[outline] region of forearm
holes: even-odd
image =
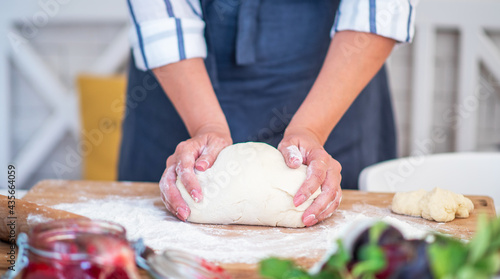
[[[315,82],[308,95],[292,119],[284,135],[301,131],[309,131],[321,144],[325,143],[332,130],[361,91],[379,70],[389,55],[395,43],[394,40],[372,34],[349,31],[342,31],[335,34],[332,40],[322,68]],[[362,39],[364,44],[359,46]]]
[[[153,69],[153,72],[182,119],[190,135],[193,136],[203,131],[215,131],[229,135],[229,128],[225,117],[215,94],[203,61],[201,58],[194,58],[184,60]]]
[[[173,63],[152,70],[182,119],[191,137],[178,144],[174,153],[169,156],[166,162],[166,168],[159,184],[163,201],[168,210],[177,216],[180,220],[186,221],[190,213],[190,209],[182,197],[176,185],[176,180],[180,179],[186,190],[197,203],[203,201],[203,190],[200,186],[194,170],[204,171],[212,166],[221,150],[232,143],[230,132],[224,115],[216,96],[206,70],[203,60],[199,58],[192,58]]]

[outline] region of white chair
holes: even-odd
[[[378,163],[365,168],[361,173],[359,179],[359,189],[364,191],[381,192],[411,191],[421,189],[429,190],[438,187],[467,195],[484,195],[492,197],[496,206],[496,211],[500,213],[500,153],[446,153],[432,155],[401,158]]]

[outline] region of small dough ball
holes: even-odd
[[[424,195],[427,194],[427,191],[421,189],[417,191],[407,192],[399,192],[395,194],[393,199],[391,208],[393,212],[404,215],[408,215],[412,216],[421,217],[421,210],[419,202]]]
[[[178,177],[176,184],[178,189],[192,211],[187,221],[198,223],[219,224],[240,224],[291,227],[304,227],[302,220],[302,215],[320,193],[320,188],[307,200],[298,207],[294,206],[292,199],[306,178],[306,171],[307,167],[303,165],[296,169],[292,169],[287,166],[282,155],[276,148],[264,143],[247,142],[231,145],[221,151],[213,166],[204,172],[197,172],[196,176],[202,189],[204,199],[199,203],[195,203]]]
[[[448,222],[454,220],[458,207],[455,194],[449,191],[438,188],[434,188],[431,192],[427,193],[419,202],[422,212],[422,218],[430,220],[434,220],[440,222]]]
[[[432,191],[428,192],[424,190],[402,193],[396,193],[392,202],[392,211],[399,214],[418,216],[430,220],[441,222],[448,222],[453,220],[456,218],[467,218],[474,208],[472,201],[460,194],[457,194],[450,191],[438,188],[434,188]]]

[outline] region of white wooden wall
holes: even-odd
[[[0,33],[8,35],[9,40],[0,40],[0,186],[6,186],[6,165],[13,162],[18,169],[18,186],[30,187],[40,179],[49,178],[79,179],[81,175],[80,162],[73,160],[68,160],[78,147],[79,124],[74,78],[81,72],[101,73],[105,74],[123,70],[124,61],[128,58],[127,8],[125,0],[63,0],[43,1],[17,0],[4,2],[0,11]],[[499,0],[421,0],[417,10],[417,32],[415,44],[402,46],[394,51],[388,63],[399,137],[399,152],[404,156],[417,152],[430,153],[471,150],[498,150],[500,143],[500,38]],[[477,106],[468,107],[462,117],[458,117],[454,110],[456,106],[467,105],[472,94],[478,94]],[[53,171],[56,163],[68,165],[72,170],[61,175]],[[432,137],[438,130],[445,134],[437,139]],[[43,2],[52,4],[44,7],[39,4]],[[30,33],[30,25],[34,31]]]
[[[433,148],[422,148],[422,143],[428,143],[429,146],[442,140],[442,136],[434,135],[437,131],[432,129],[435,97],[436,79],[436,32],[440,29],[448,29],[457,30],[459,35],[459,41],[455,44],[459,46],[458,61],[458,84],[456,98],[456,110],[453,118],[447,113],[438,117],[447,118],[453,130],[454,138],[452,144],[454,151],[473,151],[478,149],[479,145],[478,135],[480,103],[485,100],[491,100],[495,97],[492,92],[482,92],[488,81],[482,81],[480,73],[480,65],[484,65],[487,71],[493,76],[494,80],[500,81],[500,51],[487,32],[500,30],[500,1],[456,1],[425,1],[418,9],[418,36],[415,42],[413,50],[412,96],[411,135],[410,147],[412,153],[418,152],[426,154],[434,152]]]
[[[6,185],[6,166],[11,163],[15,165],[18,172],[16,180],[18,187],[30,187],[37,181],[43,178],[54,178],[77,179],[81,177],[81,158],[78,146],[79,136],[79,116],[77,95],[75,91],[75,78],[82,72],[98,74],[111,74],[121,70],[129,55],[128,32],[128,22],[126,2],[121,0],[105,1],[62,0],[36,1],[23,0],[2,3],[0,29],[8,38],[0,42],[0,122],[0,132],[2,136],[0,140],[0,185]],[[56,171],[56,165],[66,167],[64,172]]]

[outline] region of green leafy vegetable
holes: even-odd
[[[360,251],[360,257],[361,261],[357,263],[354,267],[352,271],[352,275],[356,278],[373,278],[375,274],[383,269],[387,265],[385,255],[382,249],[375,243],[371,243],[362,247]]]
[[[471,241],[467,243],[447,236],[436,234],[432,243],[423,243],[425,248],[418,259],[428,259],[428,264],[423,265],[413,265],[422,268],[430,268],[433,278],[442,279],[485,279],[490,278],[500,271],[500,218],[490,219],[485,216],[479,216],[477,232]],[[337,240],[337,248],[335,253],[331,255],[323,265],[319,273],[313,275],[298,267],[290,260],[270,258],[260,262],[260,273],[262,277],[272,279],[362,279],[375,278],[380,275],[382,270],[387,273],[392,269],[386,269],[387,265],[395,266],[393,262],[388,262],[390,258],[388,252],[394,253],[398,251],[393,242],[391,247],[380,245],[379,241],[389,225],[380,222],[373,225],[368,232],[362,245],[358,247],[358,251],[349,252],[341,240]],[[407,246],[411,244],[409,240],[403,240]],[[399,276],[395,278],[404,278],[404,274]],[[356,258],[351,254],[356,252]]]
[[[434,277],[439,278],[444,278],[448,275],[453,274],[462,266],[465,261],[467,257],[468,252],[466,246],[459,241],[454,239],[441,236],[436,236],[436,241],[428,246],[428,254],[430,259],[431,267]]]
[[[276,258],[269,258],[260,262],[260,273],[263,277],[270,278],[276,278],[276,279],[280,278],[285,278],[284,275],[294,269],[295,267],[293,262],[289,260],[284,260]]]

